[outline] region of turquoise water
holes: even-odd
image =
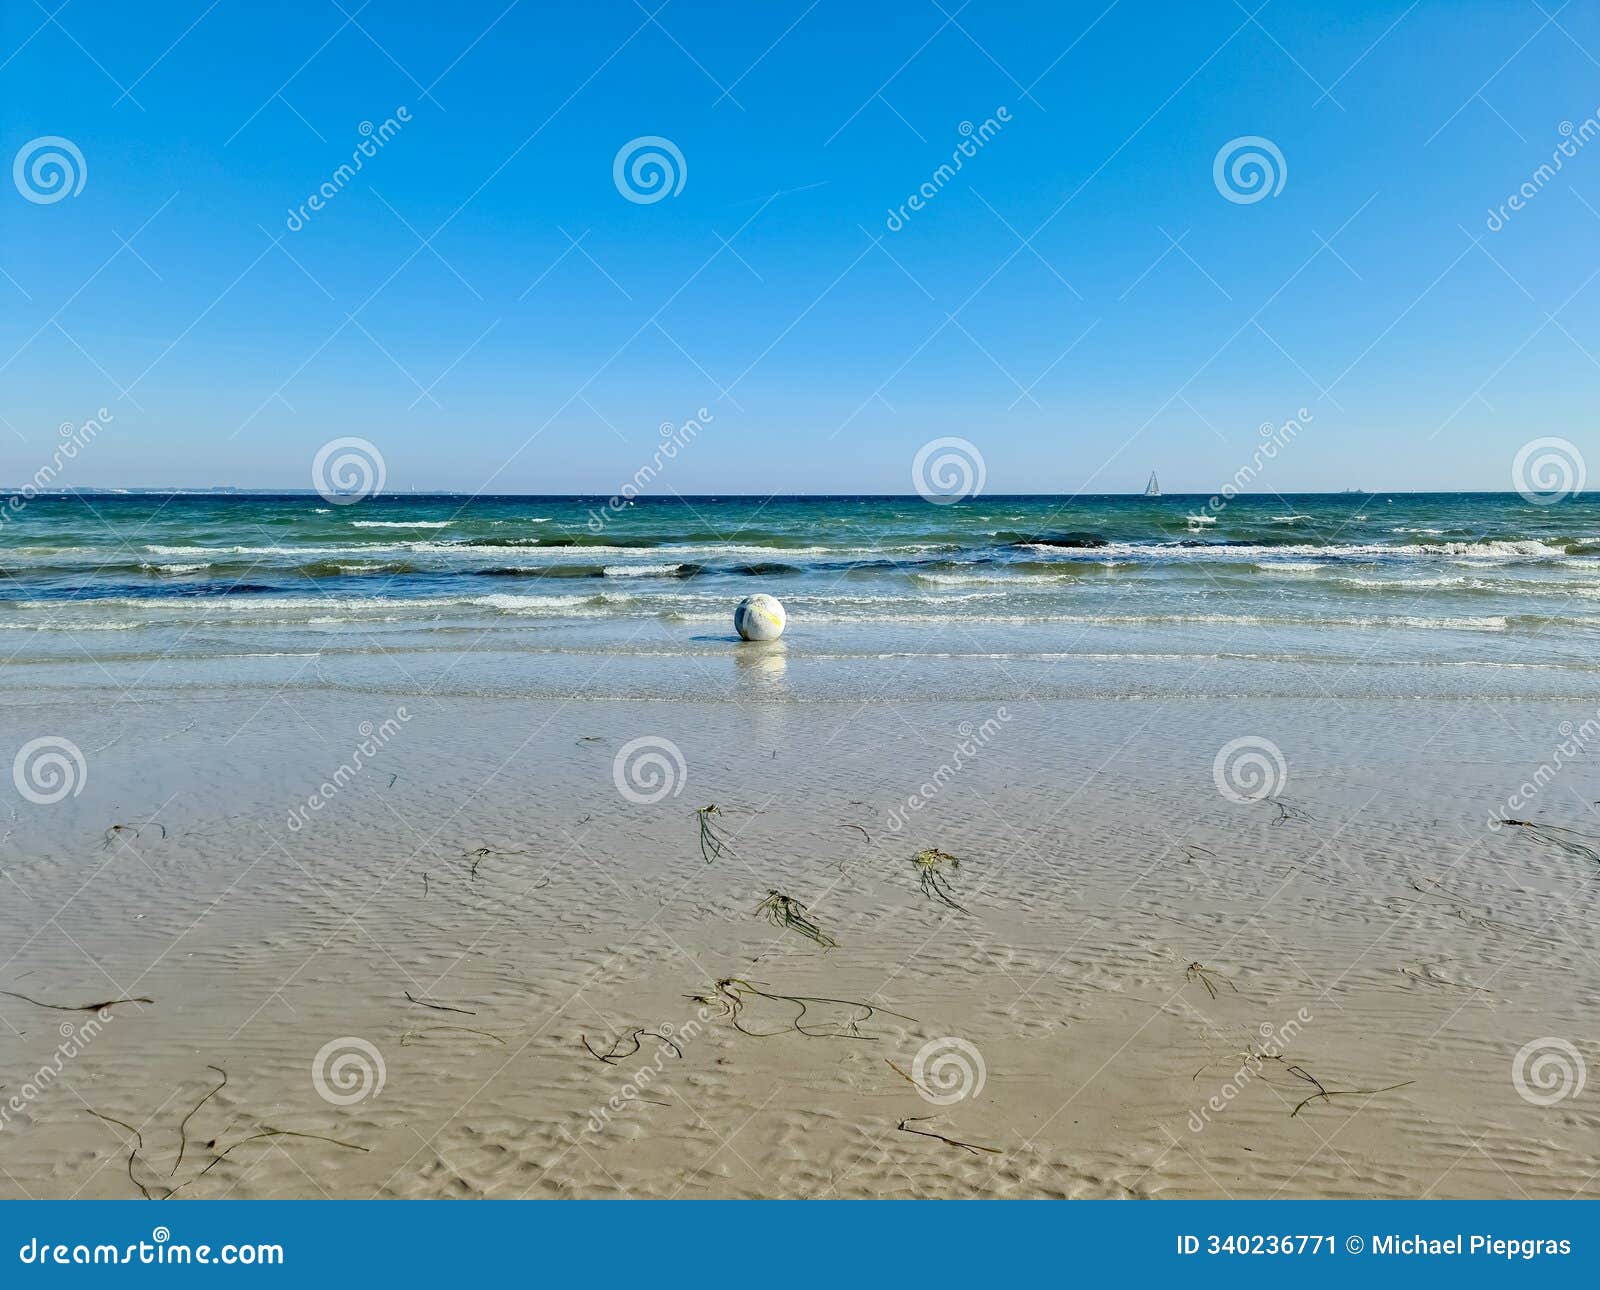
[[[1505,494],[1300,495],[1240,498],[1212,514],[1203,497],[981,497],[946,507],[907,497],[644,499],[613,513],[597,498],[383,496],[340,507],[313,495],[104,494],[35,498],[0,528],[0,625],[10,657],[113,650],[125,655],[316,649],[343,631],[346,649],[361,647],[348,629],[365,627],[378,648],[484,633],[503,646],[637,642],[637,648],[722,649],[737,599],[759,589],[779,595],[790,613],[790,645],[885,651],[935,649],[930,633],[959,634],[951,648],[1047,652],[1108,646],[1158,652],[1176,642],[1245,642],[1270,654],[1387,649],[1454,650],[1460,658],[1589,657],[1600,621],[1600,502],[1577,498],[1544,508]],[[1371,628],[1394,628],[1379,646]]]
[[[600,614],[693,613],[765,585],[827,616],[945,612],[965,603],[974,615],[1123,609],[1133,588],[1142,609],[1181,613],[1224,593],[1313,618],[1394,607],[1403,599],[1453,613],[1482,610],[1495,598],[1507,612],[1551,607],[1547,597],[1589,587],[1600,574],[1600,500],[1536,507],[1513,495],[1314,495],[1237,499],[1213,516],[1201,497],[981,498],[949,507],[903,498],[643,499],[615,513],[598,499],[393,496],[333,507],[316,496],[114,494],[35,500],[0,529],[1,597],[13,605],[72,600],[150,609],[170,600],[476,602],[495,595],[525,601],[529,612]]]

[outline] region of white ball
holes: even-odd
[[[766,594],[757,594],[744,598],[734,610],[734,625],[741,638],[747,641],[769,641],[779,638],[786,627],[786,613],[781,603],[773,596]]]

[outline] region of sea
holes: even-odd
[[[1121,663],[1112,690],[1140,689],[1140,662],[1230,661],[1245,692],[1260,664],[1322,663],[1554,669],[1528,681],[1540,692],[1589,694],[1600,635],[1600,500],[1579,495],[1545,507],[1509,493],[1339,493],[1239,497],[1221,504],[1205,496],[980,496],[947,506],[908,496],[643,497],[619,506],[597,497],[378,495],[350,503],[311,494],[109,493],[35,496],[0,522],[0,655],[12,665],[71,664],[83,680],[119,661],[168,674],[182,661],[346,655],[590,653],[682,658],[727,654],[736,602],[757,590],[779,596],[790,619],[783,646],[791,657],[981,657]],[[493,687],[557,682],[551,669],[502,670]]]

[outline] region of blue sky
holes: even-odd
[[[1512,455],[1531,437],[1560,434],[1591,448],[1600,337],[1600,140],[1576,145],[1600,104],[1600,12],[1543,1],[1318,4],[1285,0],[1001,4],[958,0],[584,3],[303,0],[262,11],[234,0],[139,4],[21,0],[0,17],[0,148],[8,159],[40,136],[69,139],[85,159],[82,191],[40,203],[9,184],[0,195],[0,480],[28,478],[55,448],[58,426],[110,410],[112,423],[59,477],[63,485],[308,487],[311,457],[332,436],[361,435],[379,445],[391,488],[611,493],[655,451],[659,425],[711,412],[707,430],[670,467],[677,492],[910,491],[910,460],[929,438],[959,434],[980,447],[991,492],[1137,490],[1154,467],[1169,491],[1213,492],[1251,456],[1263,425],[1310,412],[1311,425],[1259,480],[1261,490],[1507,488]],[[618,149],[642,135],[670,139],[686,162],[682,191],[650,203],[626,200],[612,179]],[[1282,191],[1254,202],[1227,201],[1212,177],[1218,150],[1246,135],[1269,139],[1285,161]],[[411,118],[296,231],[289,216],[401,107]],[[885,220],[1002,107],[1010,117],[897,232]],[[1567,122],[1573,153],[1496,232],[1486,222],[1556,152]]]

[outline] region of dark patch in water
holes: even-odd
[[[730,572],[744,576],[778,576],[802,573],[799,567],[779,562],[756,562],[731,566]]]
[[[653,548],[661,544],[656,538],[613,537],[602,535],[583,535],[579,536],[502,538],[495,537],[468,538],[448,545],[479,547],[544,548],[605,547],[647,549]]]
[[[1009,533],[996,534],[1012,546],[1039,546],[1076,549],[1092,549],[1106,546],[1108,542],[1103,536],[1090,532],[1071,532],[1066,534],[1052,535],[1022,536]]]
[[[883,559],[850,559],[839,561],[817,561],[811,566],[815,569],[824,570],[840,569],[852,574],[887,569],[895,570],[915,568],[924,562],[913,560]]]
[[[269,584],[208,582],[210,583],[175,586],[169,589],[167,593],[180,597],[202,597],[268,594],[280,592],[283,588]],[[147,590],[140,594],[148,594]]]
[[[273,594],[286,589],[264,584],[209,581],[201,583],[107,583],[95,586],[50,587],[29,589],[28,598],[47,600],[88,601],[125,598],[180,599],[209,598],[242,595]],[[17,594],[7,594],[6,599],[21,599],[21,584]]]

